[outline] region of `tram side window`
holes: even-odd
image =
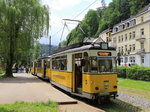
[[[60,66],[61,70],[67,70],[67,59],[62,59],[64,60],[60,60]]]
[[[98,71],[97,64],[97,57],[90,57],[90,62],[91,68],[91,72],[97,72]]]
[[[35,62],[34,65],[34,67],[37,67],[37,62]]]
[[[35,67],[33,66],[34,64],[34,62],[32,62],[31,65],[31,67]]]
[[[52,64],[52,69],[55,69],[56,67],[56,62],[53,58],[52,61],[53,59]]]
[[[38,67],[41,67],[41,61],[38,61]]]
[[[46,68],[50,68],[50,61],[48,60],[46,60]]]
[[[52,69],[59,70],[67,70],[67,56],[63,56],[61,57],[57,57],[52,59]]]

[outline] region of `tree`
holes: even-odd
[[[30,48],[33,47],[34,39],[37,39],[43,35],[48,34],[49,26],[49,12],[48,7],[44,6],[42,6],[39,2],[39,0],[0,0],[0,48],[1,46],[0,52],[0,56],[5,60],[6,64],[6,75],[11,76],[12,76],[12,66],[14,62],[14,59],[16,59],[19,53],[21,57],[23,55],[21,54],[25,52],[23,51],[30,52]]]
[[[89,10],[87,14],[86,14],[84,18],[80,24],[81,27],[84,32],[84,34],[79,27],[78,25],[75,29],[73,29],[69,35],[67,37],[67,45],[73,44],[78,42],[82,42],[84,39],[84,38],[88,36],[89,37],[94,37],[95,33],[97,32],[98,26],[98,18],[97,11],[93,10]]]
[[[148,0],[130,0],[130,7],[131,5],[130,10],[132,15],[134,15],[138,13],[139,11],[143,9],[143,7],[144,7],[150,3],[150,1]]]
[[[33,58],[34,60],[39,58],[40,52],[40,44],[37,40],[34,46],[34,51]]]

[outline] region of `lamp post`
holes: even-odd
[[[117,54],[117,59],[119,67],[120,66],[121,58],[120,57],[121,55],[119,51]]]

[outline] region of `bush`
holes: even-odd
[[[0,70],[0,74],[3,74],[5,72],[2,70]]]
[[[122,67],[117,67],[118,77],[125,78],[126,78],[126,68],[128,67],[124,66],[120,66]]]
[[[124,78],[128,78],[136,80],[143,80],[150,81],[150,67],[142,67],[135,65],[134,66],[128,67],[117,67],[118,77]]]

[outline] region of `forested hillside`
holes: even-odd
[[[40,44],[40,48],[39,51],[40,49],[39,53],[39,57],[37,58],[41,57],[48,56],[52,54],[57,50],[57,46],[52,45],[50,46],[47,44]]]
[[[135,15],[143,8],[150,3],[150,1],[148,0],[112,0],[112,1],[107,8],[104,9],[100,8],[96,9],[98,10],[89,10],[87,14],[86,14],[84,18],[81,22],[80,24],[82,28],[86,34],[83,34],[81,30],[77,27],[71,31],[67,37],[67,40],[62,42],[61,45],[63,46],[67,46],[72,44],[75,43],[83,41],[87,36],[96,38],[102,31],[108,28],[112,28],[113,26],[114,25],[128,18],[133,15]]]

